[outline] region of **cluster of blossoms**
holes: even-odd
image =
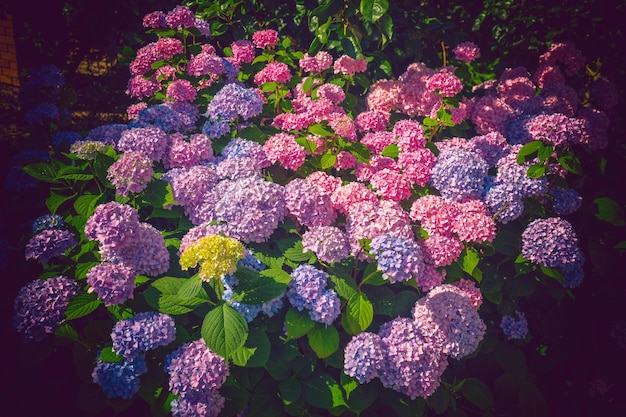
[[[110,398],[115,398],[130,399],[139,391],[140,385],[140,376],[148,371],[148,368],[145,359],[145,355],[141,354],[136,356],[131,359],[124,359],[118,362],[109,362],[98,360],[94,369],[91,375],[94,383],[98,384],[106,395]]]
[[[523,312],[518,311],[515,313],[516,317],[509,315],[504,315],[501,320],[500,327],[505,335],[509,339],[525,339],[528,333],[528,323],[525,316]]]
[[[50,279],[31,281],[20,289],[14,301],[14,315],[12,321],[12,326],[22,337],[25,342],[40,341],[44,339],[55,331],[65,316],[65,310],[69,302],[78,292],[78,286],[75,281],[65,276],[58,276]]]
[[[69,249],[75,246],[77,242],[73,234],[69,231],[61,229],[45,229],[33,236],[26,245],[25,250],[25,260],[33,259],[37,260],[45,264],[49,263],[51,259],[63,255]]]
[[[155,349],[160,346],[166,346],[174,340],[176,335],[176,330],[174,320],[169,316],[165,314],[157,312],[143,312],[135,315],[134,317],[117,322],[111,334],[113,346],[113,351],[123,356],[127,359],[132,360],[149,350]]]
[[[169,375],[169,391],[180,396],[171,403],[173,416],[199,416],[216,417],[224,406],[224,398],[220,395],[219,390],[229,374],[229,369],[225,360],[210,350],[202,339],[192,342],[186,343],[167,356],[165,364],[165,370]]]
[[[328,274],[324,271],[318,269],[311,265],[300,265],[291,273],[292,279],[289,284],[286,294],[290,304],[299,311],[308,310],[310,318],[314,321],[329,325],[340,315],[340,301],[338,295],[334,290],[327,288]]]
[[[216,235],[201,238],[191,243],[181,252],[180,259],[180,264],[183,269],[193,268],[199,265],[199,269],[198,274],[201,279],[208,282],[212,279],[218,279],[227,274],[231,274],[236,271],[238,262],[245,257],[246,253],[245,247],[237,240],[232,238]]]
[[[32,225],[32,233],[38,233],[44,230],[58,229],[62,227],[64,223],[62,216],[55,214],[48,214],[37,217]]]
[[[458,359],[468,355],[476,350],[485,333],[486,327],[472,304],[470,294],[456,286],[443,284],[430,291],[426,296],[418,300],[414,306],[412,319],[399,317],[383,324],[378,333],[363,332],[351,339],[344,351],[344,372],[362,384],[378,377],[384,386],[407,395],[412,398],[430,396],[440,384],[441,377],[447,366],[447,357]]]
[[[130,206],[115,202],[109,202],[97,206],[92,216],[88,218],[85,227],[85,234],[88,239],[98,241],[102,263],[93,267],[88,273],[88,282],[91,286],[89,291],[93,291],[108,305],[121,303],[132,296],[132,291],[134,287],[134,277],[139,274],[154,276],[164,273],[169,269],[169,253],[166,247],[164,238],[158,230],[148,223],[139,221],[137,210]]]

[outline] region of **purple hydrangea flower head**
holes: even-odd
[[[385,358],[385,354],[380,336],[374,333],[366,332],[362,332],[351,339],[344,349],[344,373],[356,379],[361,384],[368,382],[374,378],[379,377],[379,373]]]
[[[319,186],[303,179],[296,178],[289,182],[285,187],[285,204],[290,214],[296,218],[299,223],[309,227],[318,226],[329,226],[336,220],[336,213],[332,206],[330,195]]]
[[[232,158],[224,159],[217,164],[216,169],[217,176],[221,179],[226,179],[235,180],[240,178],[244,178],[252,176],[261,176],[261,169],[257,164],[255,160],[247,157],[241,158]]]
[[[470,295],[463,290],[453,285],[443,284],[432,289],[427,295],[416,302],[413,311],[413,317],[417,326],[421,328],[424,333],[429,335],[431,341],[443,354],[458,359],[474,352],[485,335],[486,326],[473,306]]]
[[[566,146],[570,144],[578,143],[583,135],[583,122],[579,119],[568,117],[558,112],[553,114],[539,114],[526,119],[522,126],[527,135],[527,139],[524,143],[536,140],[540,140],[548,143],[552,143],[555,146]]]
[[[44,280],[35,280],[28,283],[19,290],[14,302],[14,315],[12,319],[12,326],[22,337],[24,342],[41,341],[54,332],[64,317],[66,308],[70,299],[78,293],[78,287],[75,281],[65,276],[58,276]]]
[[[210,120],[210,119],[205,122],[202,129],[202,133],[206,135],[211,138],[219,138],[224,135],[228,133],[232,130],[230,124],[225,120]]]
[[[459,44],[454,48],[453,52],[456,58],[456,59],[467,62],[471,62],[480,56],[480,49],[475,43],[468,41]]]
[[[321,292],[313,301],[309,313],[310,318],[314,321],[328,325],[331,325],[340,314],[340,301],[338,295],[334,290],[325,287]]]
[[[59,229],[48,229],[40,232],[36,235],[32,237],[26,245],[25,250],[25,260],[31,259],[38,260],[46,265],[53,258],[63,255],[69,249],[76,245],[76,240],[70,231]]]
[[[116,187],[116,193],[126,197],[130,193],[138,193],[144,190],[152,179],[154,174],[152,159],[141,152],[134,151],[130,151],[122,154],[118,160],[109,167],[107,177],[111,183]]]
[[[203,201],[205,197],[218,183],[218,176],[212,168],[202,165],[196,165],[188,169],[180,168],[174,168],[165,173],[162,178],[170,183],[175,201],[186,208],[192,208],[198,206]]]
[[[428,337],[423,334],[419,326],[412,319],[399,317],[382,325],[378,333],[381,338],[384,355],[384,361],[379,372],[379,377],[384,387],[392,389],[408,396],[412,399],[419,397],[426,398],[434,393],[440,384],[442,375],[448,365],[446,357],[437,346],[430,342]]]
[[[556,214],[561,215],[565,215],[572,214],[580,208],[582,204],[582,196],[573,188],[566,189],[558,187],[554,187],[549,190],[549,193],[552,197],[552,206]]]
[[[161,161],[165,155],[168,144],[168,138],[166,133],[160,128],[152,126],[140,128],[132,128],[123,132],[117,146],[117,150],[125,152],[130,151],[134,151],[142,153],[155,161]]]
[[[214,391],[220,388],[229,374],[229,369],[225,360],[221,357],[210,350],[202,339],[193,342],[189,342],[184,344],[166,357],[165,364],[165,370],[169,375],[169,389],[174,394],[181,394],[193,391],[199,392]]]
[[[224,397],[216,390],[209,390],[207,391],[187,391],[183,393],[177,398],[170,402],[173,417],[218,417],[225,403]]]
[[[280,222],[284,219],[286,212],[284,197],[284,188],[278,184],[267,181],[261,177],[251,176],[226,183],[219,200],[215,205],[212,217],[206,221],[214,221],[225,224],[226,234],[245,243],[254,242],[260,243],[268,239]]]
[[[350,254],[350,248],[346,234],[340,229],[334,226],[313,226],[302,235],[303,252],[311,251],[323,262],[338,262],[347,258]]]
[[[25,84],[22,87],[20,93],[24,93],[25,90],[40,89],[51,89],[56,90],[65,85],[65,80],[64,75],[61,69],[53,65],[46,65],[29,69],[27,75]]]
[[[584,270],[583,268],[585,260],[584,255],[580,249],[576,261],[572,263],[565,264],[559,267],[559,269],[562,274],[564,278],[563,286],[566,288],[575,288],[581,284],[583,280],[584,276]]]
[[[33,223],[32,228],[32,233],[38,233],[44,230],[58,229],[62,227],[64,223],[62,216],[55,214],[47,214],[38,217]]]
[[[185,6],[178,5],[174,8],[165,15],[165,21],[168,27],[175,29],[190,28],[194,27],[196,18],[193,12],[189,8]]]
[[[522,234],[522,246],[521,250],[523,257],[534,263],[547,267],[559,267],[580,262],[581,251],[578,245],[578,239],[575,231],[572,225],[567,220],[557,217],[543,219],[541,218],[533,221],[527,226]]]
[[[91,268],[87,274],[87,282],[90,286],[88,293],[95,292],[100,299],[104,301],[105,306],[115,305],[123,303],[128,299],[132,299],[135,286],[135,273],[128,267],[122,264],[102,263]]]
[[[87,219],[85,230],[85,234],[89,240],[98,240],[100,244],[108,247],[115,248],[121,247],[132,244],[138,232],[139,225],[138,214],[137,210],[130,206],[112,201],[97,206],[92,216]]]
[[[300,311],[304,309],[311,310],[315,302],[321,295],[327,285],[328,277],[327,273],[318,269],[311,265],[300,265],[290,275],[294,278],[290,281],[286,295],[291,304]]]
[[[119,362],[110,362],[98,361],[92,373],[93,382],[98,384],[106,394],[108,398],[117,398],[130,399],[139,391],[140,383],[140,376],[148,371],[144,355],[139,355],[132,360],[125,359]]]
[[[224,86],[213,98],[209,104],[205,115],[212,120],[219,120],[234,121],[239,115],[244,121],[261,113],[263,104],[261,99],[257,93],[252,89],[246,88],[236,83],[229,83]]]
[[[100,245],[100,252],[102,260],[106,262],[125,264],[137,274],[151,276],[156,276],[165,272],[169,269],[170,257],[164,238],[160,231],[148,223],[140,222],[137,227],[137,232],[131,243],[120,247],[114,246]]]
[[[87,136],[85,138],[86,141],[90,141],[101,142],[108,145],[116,146],[121,136],[124,131],[128,130],[128,126],[124,124],[105,124],[91,129]]]
[[[230,140],[228,144],[222,149],[221,153],[226,159],[249,158],[253,159],[260,168],[265,168],[271,166],[271,163],[266,155],[262,145],[256,142],[237,137]]]
[[[136,118],[129,123],[128,128],[143,128],[153,126],[158,128],[167,133],[180,132],[186,132],[195,129],[199,114],[197,107],[190,103],[182,102],[167,102],[161,104],[150,106],[140,111]]]
[[[487,173],[488,167],[484,159],[475,153],[459,148],[450,148],[442,151],[439,155],[436,162],[431,171],[431,184],[440,191],[441,195],[452,200],[461,201],[465,199],[478,198],[481,196],[484,190],[484,184]]]
[[[516,317],[509,315],[504,315],[501,320],[500,327],[509,340],[514,339],[525,339],[528,333],[528,323],[525,316],[523,312],[518,311],[516,313]]]
[[[424,267],[424,262],[422,252],[418,243],[413,240],[401,236],[397,236],[389,233],[385,233],[373,238],[370,244],[370,254],[374,256],[378,264],[377,268],[383,272],[383,279],[389,279],[391,283],[406,281],[412,278],[416,278],[423,273]]]
[[[134,317],[117,322],[111,334],[113,345],[113,351],[123,356],[127,359],[133,359],[146,351],[154,349],[160,346],[165,346],[172,342],[175,338],[176,334],[175,322],[169,315],[158,312],[151,311],[138,313]]]

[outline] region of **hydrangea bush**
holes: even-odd
[[[604,111],[616,103],[600,93],[611,86],[595,72],[586,70],[583,53],[567,42],[549,44],[534,68],[507,68],[503,73],[475,76],[481,48],[469,40],[451,46],[435,69],[419,61],[399,70],[399,77],[369,79],[372,57],[360,50],[311,48],[305,52],[277,30],[262,28],[227,44],[211,34],[216,21],[210,11],[178,6],[169,11],[154,11],[142,19],[149,37],[130,62],[128,123],[99,126],[68,145],[54,147],[54,159],[25,166],[26,173],[51,185],[45,213],[34,221],[24,258],[41,263],[44,273],[21,289],[15,300],[14,327],[27,343],[53,336],[75,342],[94,364],[88,372],[110,402],[140,397],[151,405],[153,415],[196,416],[442,414],[467,410],[484,415],[497,412],[492,387],[541,403],[541,396],[528,376],[507,385],[512,370],[524,372],[523,347],[529,343],[542,306],[533,297],[556,303],[583,282],[585,259],[572,224],[565,218],[580,206],[581,195],[570,185],[581,169],[577,153],[598,151],[607,146],[609,121]],[[101,330],[110,338],[97,338],[88,328],[91,317],[98,317]],[[387,13],[360,7],[364,19],[378,21]],[[567,83],[574,77],[589,79],[581,92]],[[477,370],[485,365],[494,369],[489,377]]]

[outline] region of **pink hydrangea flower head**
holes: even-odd
[[[187,7],[178,5],[172,10],[166,14],[165,19],[168,27],[175,29],[189,28],[194,27],[195,23],[195,16],[193,12]]]
[[[495,96],[487,95],[478,99],[474,105],[471,120],[478,134],[486,134],[490,132],[495,131],[503,133],[508,125],[516,115],[515,110],[503,100]]]
[[[376,194],[363,183],[355,182],[351,182],[344,185],[338,186],[331,195],[331,198],[333,205],[336,210],[345,214],[349,211],[351,206],[359,202],[367,201],[370,202],[376,202],[377,200]]]
[[[387,114],[391,113],[391,111],[400,107],[399,95],[402,89],[402,84],[400,81],[390,80],[379,80],[371,85],[366,97],[367,106],[369,110]]]
[[[202,52],[191,57],[187,65],[186,71],[190,75],[198,77],[205,75],[209,75],[209,79],[213,81],[225,72],[224,63],[222,58],[214,54]]]
[[[454,68],[450,67],[444,67],[427,78],[426,85],[426,89],[432,92],[436,92],[445,97],[452,97],[462,91],[463,86],[459,78],[454,73]]]
[[[451,234],[447,235],[437,234],[432,234],[423,241],[424,253],[426,261],[436,267],[442,267],[450,265],[457,260],[464,248],[462,241],[457,237]]]
[[[584,67],[585,63],[585,58],[582,52],[576,48],[572,42],[555,42],[550,47],[547,52],[541,55],[539,60],[540,64],[546,64],[550,65],[561,64],[564,66],[566,75],[572,76]]]
[[[392,158],[375,154],[370,157],[369,163],[357,163],[357,166],[355,170],[355,175],[358,181],[365,182],[370,182],[374,174],[384,169],[388,169],[395,172],[400,173],[400,168],[395,160]]]
[[[167,23],[165,19],[165,13],[161,11],[156,11],[146,14],[142,20],[143,27],[155,29],[163,29],[167,27]]]
[[[437,111],[441,106],[442,102],[442,98],[426,87],[426,84],[429,78],[436,72],[424,64],[417,62],[409,65],[406,70],[398,79],[401,85],[401,89],[399,95],[399,109],[404,113],[411,117],[420,116],[434,117]]]
[[[172,82],[167,88],[166,93],[166,97],[167,97],[175,102],[192,102],[196,99],[197,93],[195,87],[187,80],[179,79]]]
[[[135,274],[130,268],[123,264],[101,263],[91,268],[86,275],[88,283],[90,287],[87,291],[89,293],[95,293],[104,303],[106,307],[123,303],[129,299],[133,299],[133,293],[135,286]]]
[[[367,68],[367,61],[364,59],[355,59],[350,57],[346,55],[343,55],[336,60],[335,61],[333,67],[335,74],[344,74],[348,75],[353,76],[357,73],[365,72]]]
[[[370,131],[382,131],[386,129],[389,123],[389,113],[380,112],[369,110],[368,111],[364,111],[358,114],[355,120],[356,125],[358,130],[363,133]]]
[[[141,111],[142,110],[148,107],[148,104],[144,102],[141,102],[130,105],[126,110],[127,116],[129,120],[136,119]]]
[[[269,63],[261,70],[254,75],[254,82],[258,85],[260,85],[268,82],[272,82],[284,84],[288,82],[291,78],[291,73],[288,66],[284,63],[275,61]]]
[[[116,193],[126,197],[129,193],[138,193],[144,190],[152,179],[154,175],[153,162],[151,158],[140,152],[130,151],[122,154],[119,159],[110,166],[108,170],[107,178],[116,188]]]
[[[318,97],[322,97],[328,99],[334,104],[342,103],[346,96],[344,90],[339,86],[334,84],[326,83],[321,85],[317,89],[317,93]]]
[[[272,136],[264,143],[263,147],[268,159],[273,163],[277,162],[286,169],[296,170],[304,163],[306,156],[306,149],[300,145],[295,140],[297,136],[287,133],[279,133]]]
[[[154,49],[158,60],[169,60],[175,55],[183,53],[183,47],[181,42],[179,39],[166,37],[164,38],[160,38],[154,45]]]
[[[339,137],[347,139],[348,141],[357,142],[356,127],[353,119],[346,115],[342,113],[333,113],[328,120],[329,125]]]
[[[471,303],[474,308],[478,310],[482,304],[483,298],[480,288],[476,286],[475,282],[471,280],[463,278],[453,284],[458,288],[464,291],[469,297]]]
[[[327,69],[331,66],[333,62],[333,58],[328,52],[324,51],[319,51],[316,55],[312,57],[305,53],[303,58],[299,60],[299,65],[302,70],[306,72],[311,72],[316,73],[321,72]]]
[[[423,148],[410,152],[401,152],[397,161],[402,170],[403,174],[410,183],[425,186],[430,180],[430,173],[432,168],[436,162],[436,157],[428,148]]]
[[[589,88],[589,98],[592,103],[600,109],[607,111],[617,106],[619,99],[619,95],[615,85],[605,77],[602,76],[592,82]]]
[[[378,195],[383,199],[399,202],[408,199],[411,195],[410,181],[401,173],[395,170],[387,169],[382,169],[382,170],[375,172],[372,176],[370,183]]]
[[[354,155],[346,151],[341,151],[336,155],[336,159],[335,163],[334,168],[338,170],[347,170],[356,168],[358,160]]]
[[[396,141],[399,149],[403,152],[409,152],[416,151],[424,147],[426,143],[426,139],[424,131],[421,125],[418,121],[410,119],[404,119],[395,123],[392,132],[397,137]]]
[[[393,132],[385,131],[375,131],[366,133],[361,139],[361,143],[365,145],[373,153],[380,154],[385,148],[392,144],[396,143],[397,137]]]
[[[314,253],[320,261],[329,263],[338,262],[347,258],[350,254],[347,235],[340,229],[334,226],[313,226],[306,231],[302,236],[303,252],[310,251]]]
[[[277,44],[278,40],[278,32],[272,29],[265,29],[267,30],[262,30],[254,32],[252,37],[252,41],[256,48],[264,49],[265,47],[272,48]]]
[[[310,182],[319,186],[327,193],[330,195],[332,195],[338,187],[342,186],[342,182],[341,178],[335,177],[328,174],[322,171],[315,171],[306,177],[306,181]]]
[[[255,49],[253,43],[247,40],[238,40],[233,42],[230,46],[232,51],[232,58],[231,62],[236,66],[238,66],[242,63],[251,63],[254,59],[256,55]]]
[[[466,62],[471,62],[480,57],[480,49],[474,42],[466,41],[468,42],[463,42],[457,45],[453,50],[454,55],[458,60]]]
[[[130,78],[127,86],[126,93],[132,98],[141,99],[145,97],[150,97],[161,88],[161,84],[156,81],[151,79],[147,79],[141,75],[137,75]]]
[[[482,243],[486,241],[492,242],[496,235],[496,225],[486,204],[480,200],[468,200],[457,205],[459,211],[459,215],[456,219],[453,229],[457,236],[464,242],[473,242]]]
[[[336,220],[336,213],[332,206],[330,196],[322,189],[316,185],[303,179],[296,178],[289,182],[285,187],[285,205],[290,215],[294,216],[299,223],[309,227],[318,226],[330,226]]]

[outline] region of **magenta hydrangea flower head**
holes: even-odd
[[[452,284],[465,292],[469,297],[471,303],[474,308],[478,310],[482,304],[483,300],[482,292],[479,287],[477,287],[474,281],[467,279],[462,279]]]
[[[167,27],[167,24],[165,18],[165,13],[161,11],[154,11],[145,15],[142,21],[143,27],[157,29],[163,29]]]
[[[447,97],[452,97],[462,91],[463,87],[462,83],[458,77],[454,73],[454,67],[443,67],[435,73],[428,77],[425,85],[428,90],[432,92],[436,92],[442,96]]]
[[[367,67],[367,61],[364,59],[358,59],[352,58],[346,55],[343,55],[334,61],[333,68],[335,74],[345,74],[353,77],[356,73],[360,73],[366,71]]]
[[[433,288],[427,295],[416,302],[413,311],[413,318],[416,324],[424,333],[429,335],[431,341],[443,354],[458,359],[474,352],[485,335],[486,327],[473,305],[468,293],[454,285],[444,284]]]
[[[519,311],[515,311],[515,316],[511,315],[504,315],[501,320],[500,327],[508,340],[517,339],[525,339],[528,333],[528,323],[524,313]]]
[[[347,258],[350,254],[348,239],[345,233],[340,229],[334,226],[313,226],[306,231],[302,236],[303,252],[310,251],[314,253],[320,261],[329,263],[338,262]]]
[[[288,66],[284,63],[275,61],[269,63],[261,70],[257,72],[254,76],[254,82],[259,85],[269,82],[273,82],[277,83],[286,84],[291,79],[292,75]]]
[[[193,102],[196,98],[197,94],[196,89],[188,80],[178,79],[169,84],[166,90],[166,97],[170,99],[175,102]]]
[[[210,162],[215,159],[213,152],[212,143],[209,137],[203,134],[192,134],[187,141],[184,135],[179,133],[170,134],[170,145],[168,148],[166,156],[164,159],[164,164],[167,169],[176,168],[182,168],[189,169],[195,166]]]
[[[324,51],[319,51],[316,55],[312,57],[305,53],[303,58],[299,60],[299,65],[302,70],[306,72],[321,72],[327,69],[331,66],[333,62],[333,58],[328,52]]]
[[[272,29],[266,29],[264,30],[260,30],[253,33],[252,37],[252,41],[256,48],[264,49],[265,47],[272,48],[277,44],[278,40],[278,32]]]
[[[48,229],[40,232],[30,239],[25,248],[25,260],[33,259],[37,260],[45,264],[49,263],[50,259],[63,255],[69,249],[76,245],[76,240],[70,231],[59,229]]]
[[[442,151],[439,155],[436,162],[431,171],[431,184],[440,191],[441,195],[455,201],[461,201],[465,199],[480,198],[484,191],[485,180],[487,176],[488,167],[485,161],[481,157],[474,153],[461,149],[450,148]]]
[[[216,417],[224,406],[224,399],[219,393],[219,389],[226,380],[229,373],[228,365],[224,359],[210,350],[202,339],[192,342],[187,342],[166,357],[164,368],[169,375],[169,391],[180,396],[171,403],[174,416],[185,416],[198,415],[198,410],[202,410],[203,415]]]
[[[129,243],[121,247],[108,245],[100,245],[100,252],[102,260],[106,262],[125,264],[137,274],[151,276],[157,276],[165,272],[169,269],[170,256],[163,236],[160,231],[148,223],[141,222],[137,226],[136,234]]]
[[[152,179],[154,175],[153,162],[151,158],[140,152],[130,151],[122,154],[119,159],[110,166],[108,170],[107,178],[116,189],[116,193],[121,195],[126,196],[130,193],[138,193],[144,190]]]
[[[39,341],[43,340],[57,329],[64,317],[66,308],[69,302],[78,292],[78,286],[75,281],[65,276],[58,276],[44,280],[34,280],[21,287],[14,301],[14,314],[11,321],[12,326],[21,336],[24,342]]]
[[[99,385],[108,398],[115,398],[130,399],[139,391],[140,385],[140,375],[145,374],[148,370],[144,355],[138,355],[132,360],[125,359],[119,362],[106,362],[98,360],[96,365],[92,373],[93,382]]]
[[[377,269],[383,272],[383,278],[388,280],[392,283],[409,280],[413,278],[417,280],[418,276],[422,274],[424,269],[424,262],[421,248],[416,241],[400,236],[396,236],[390,233],[385,233],[376,237],[371,240],[369,253],[374,256],[377,262]]]
[[[232,57],[227,58],[232,64],[238,67],[243,63],[250,63],[255,59],[256,53],[254,45],[251,41],[245,40],[236,40],[230,45],[232,53]]]
[[[102,245],[115,248],[132,244],[138,232],[139,225],[138,214],[137,210],[130,206],[112,201],[98,206],[92,215],[87,220],[85,228],[85,234],[89,240],[98,240]]]
[[[168,27],[174,29],[190,28],[194,27],[196,18],[193,12],[187,7],[178,5],[172,10],[167,13],[165,17],[165,20]]]
[[[151,311],[138,313],[134,317],[117,322],[111,333],[111,337],[113,344],[113,351],[129,360],[133,359],[149,350],[152,350],[160,346],[165,346],[174,341],[176,334],[175,322],[169,315],[158,312]]]
[[[480,50],[478,46],[473,42],[467,41],[468,42],[463,42],[457,45],[453,50],[454,55],[458,60],[466,62],[472,62],[480,56]]]
[[[406,395],[413,399],[419,397],[426,398],[433,394],[441,383],[441,377],[447,366],[447,359],[438,346],[432,342],[419,325],[409,318],[398,317],[382,325],[378,333],[382,342],[384,360],[379,372],[379,377],[384,387],[389,388]]]
[[[133,298],[133,291],[135,287],[135,274],[132,269],[122,264],[114,264],[105,262],[92,267],[87,273],[86,278],[89,285],[88,293],[95,292],[99,299],[103,300],[105,306],[121,304],[127,300]]]
[[[351,339],[344,349],[344,373],[356,379],[361,384],[366,383],[375,378],[379,377],[380,371],[385,359],[385,353],[380,336],[374,333],[366,332],[362,332]]]
[[[299,223],[308,227],[317,226],[329,226],[336,220],[336,213],[332,206],[330,196],[320,187],[303,179],[296,178],[289,182],[285,187],[285,205],[290,215],[296,218]]]

